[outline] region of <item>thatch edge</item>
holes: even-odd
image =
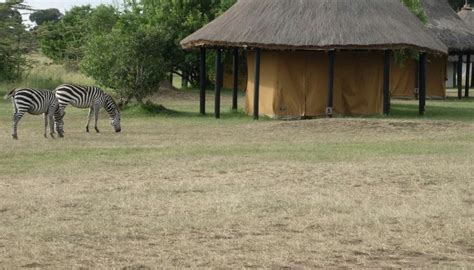
[[[417,51],[430,53],[436,55],[448,55],[448,50],[442,51],[433,50],[423,47],[417,46],[410,44],[388,44],[366,45],[339,45],[317,46],[297,46],[274,44],[248,43],[239,43],[220,41],[216,41],[200,39],[181,43],[182,48],[188,50],[204,47],[209,48],[224,47],[237,48],[258,48],[268,50],[295,51],[299,50],[312,51],[320,51],[343,50],[393,50],[400,50],[413,49]]]

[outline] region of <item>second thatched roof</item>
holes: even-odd
[[[182,40],[181,44],[184,48],[221,46],[226,47],[252,47],[277,50],[321,50],[344,49],[404,49],[408,48],[440,54],[448,53],[446,46],[429,32],[423,24],[398,0],[240,0],[223,14],[193,34]]]
[[[458,12],[459,17],[470,27],[473,32],[474,30],[474,13],[471,6],[467,4],[467,5],[464,6],[461,11]]]
[[[450,53],[474,51],[474,32],[456,13],[449,4],[447,0],[422,0],[421,3],[428,17],[428,27],[448,48]]]

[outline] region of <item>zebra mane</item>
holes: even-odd
[[[4,97],[5,101],[6,100],[10,98],[14,95],[14,93],[17,89],[18,88],[14,88],[10,90]]]
[[[113,98],[108,94],[104,92],[105,98],[105,108],[110,117],[114,117],[116,116],[116,112],[119,110],[117,105]]]

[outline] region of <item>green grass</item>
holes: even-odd
[[[52,140],[42,138],[42,117],[27,115],[19,125],[19,141],[12,140],[10,133],[11,106],[8,101],[0,101],[0,266],[7,269],[26,267],[51,268],[92,268],[145,269],[159,266],[165,268],[434,268],[472,268],[474,243],[472,223],[474,165],[474,101],[451,99],[437,101],[427,100],[427,115],[419,117],[417,102],[393,100],[391,116],[324,118],[300,121],[254,120],[244,112],[244,95],[239,96],[239,111],[231,111],[231,92],[224,91],[222,97],[222,119],[213,118],[213,93],[208,91],[206,116],[199,115],[198,91],[188,90],[165,91],[153,97],[144,105],[132,104],[122,112],[122,133],[114,133],[104,112],[99,121],[100,134],[84,132],[87,110],[69,108],[65,120],[65,138]]]

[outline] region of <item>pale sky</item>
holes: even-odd
[[[25,4],[30,6],[35,9],[40,9],[55,8],[59,9],[62,13],[74,6],[86,5],[90,4],[92,6],[96,6],[102,4],[112,4],[112,5],[123,2],[122,0],[116,1],[118,0],[25,0]]]

